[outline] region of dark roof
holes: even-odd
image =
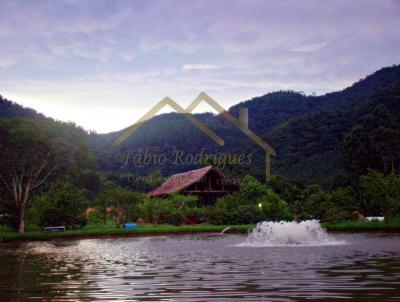
[[[214,167],[210,165],[206,167],[190,171],[183,173],[173,175],[166,180],[161,186],[152,191],[147,194],[150,197],[165,195],[180,191],[193,184],[201,180],[206,174],[212,170],[216,171],[222,178],[223,174]]]

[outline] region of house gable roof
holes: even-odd
[[[216,172],[222,177],[224,177],[220,171],[211,165],[206,167],[190,171],[183,173],[173,175],[166,180],[161,186],[152,191],[147,194],[147,196],[152,197],[163,195],[172,194],[170,193],[178,192],[195,183],[199,181],[208,173],[212,170]]]

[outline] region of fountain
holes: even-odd
[[[338,245],[345,244],[345,241],[338,241],[329,236],[317,220],[306,220],[308,221],[296,222],[287,222],[283,221],[279,222],[273,222],[267,221],[259,222],[251,232],[246,240],[237,246],[261,247],[282,246],[315,246]]]

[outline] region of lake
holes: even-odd
[[[335,234],[329,235],[342,244],[317,246],[255,246],[244,245],[247,235],[215,235],[177,236],[58,241],[4,244],[0,245],[0,301],[50,300],[55,301],[172,301],[230,301],[238,299],[246,301],[277,301],[328,300],[346,299],[350,301],[400,301],[400,237],[396,234]]]

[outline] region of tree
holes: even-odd
[[[25,213],[33,192],[45,184],[45,182],[61,168],[66,172],[68,166],[79,159],[81,154],[87,154],[88,150],[84,140],[84,136],[82,131],[77,131],[75,125],[43,120],[16,119],[14,120],[4,120],[0,122],[0,140],[1,144],[0,155],[0,180],[7,191],[12,201],[11,207],[16,218],[17,229],[21,234],[25,229]]]
[[[141,199],[141,194],[139,193],[130,191],[117,186],[113,186],[108,188],[101,192],[97,200],[97,208],[102,214],[104,220],[110,215],[118,227],[122,226],[125,220],[136,220],[137,216],[135,212],[135,208]]]
[[[141,218],[154,223],[166,223],[175,225],[179,225],[183,224],[188,216],[200,216],[205,214],[203,209],[197,207],[198,197],[191,195],[182,195],[175,193],[168,196],[169,197],[159,198],[145,199],[138,207]]]
[[[301,210],[298,207],[299,203],[300,205],[304,199],[304,190],[299,184],[295,183],[284,177],[280,175],[272,175],[269,185],[275,193],[279,195],[282,199],[286,201],[291,211],[295,215],[299,215]]]
[[[368,169],[373,169],[385,173],[389,173],[399,167],[400,161],[399,155],[400,153],[400,132],[394,117],[383,104],[379,104],[373,111],[364,118],[363,122],[353,127],[352,131],[346,135],[344,142],[345,152],[345,163],[347,167],[355,172],[358,176],[366,174]]]
[[[228,195],[218,199],[212,213],[211,220],[213,223],[220,224],[254,223],[263,220],[279,221],[280,220],[291,220],[292,218],[287,204],[279,195],[275,193],[264,184],[250,176],[246,176],[244,179],[239,191]]]
[[[38,196],[35,198],[35,202],[32,206],[34,207],[39,217],[39,221],[41,225],[46,225],[55,223],[59,223],[58,220],[65,220],[65,218],[71,217],[75,219],[83,221],[86,207],[86,201],[80,190],[67,181],[57,181],[52,184],[48,192]]]
[[[385,176],[385,175],[376,171],[371,170],[365,175],[360,177],[360,185],[365,212],[370,215],[383,215],[388,218],[396,217],[400,215],[400,176],[393,173]]]

